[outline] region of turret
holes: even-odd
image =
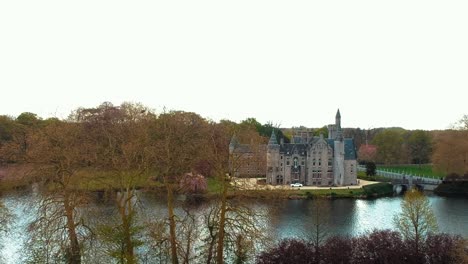
[[[274,130],[273,130],[269,141],[267,147],[267,160],[266,173],[267,183],[270,184],[277,184],[277,181],[276,176],[282,172],[279,172],[279,162],[280,156],[279,152],[280,150],[280,146],[278,143]]]
[[[237,139],[235,135],[233,135],[230,142],[229,146],[229,150],[230,154],[232,154],[234,150],[238,145],[239,144]]]
[[[268,146],[278,145],[275,133],[274,134],[274,130],[273,128],[272,133],[270,139],[268,143]]]
[[[337,130],[341,130],[341,118],[340,111],[338,108],[335,119],[335,123]]]

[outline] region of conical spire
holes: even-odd
[[[336,114],[335,123],[337,131],[341,130],[341,117],[340,110],[338,109]]]
[[[238,145],[238,141],[236,135],[234,134],[231,139],[229,146],[230,148],[234,148]]]
[[[270,139],[268,143],[268,145],[278,145],[274,129],[273,128],[272,133]]]

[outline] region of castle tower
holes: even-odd
[[[267,180],[266,178],[268,184],[275,184],[279,183],[277,180],[277,176],[279,172],[279,164],[280,156],[279,152],[280,150],[280,146],[277,142],[277,141],[274,130],[273,131],[267,146],[267,157],[266,176]]]
[[[335,124],[332,124],[328,125],[328,138],[331,139],[335,139],[339,136],[341,129],[341,115],[339,110],[338,108],[335,118]]]
[[[336,128],[340,130],[341,128],[341,117],[340,110],[338,109],[336,114],[335,121]]]
[[[344,185],[345,179],[345,160],[344,158],[345,152],[343,136],[341,126],[341,117],[339,109],[338,110],[335,119],[335,128],[336,128],[334,140],[334,163],[333,167],[334,175],[334,184],[339,186]]]

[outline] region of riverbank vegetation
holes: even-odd
[[[328,238],[318,246],[313,242],[305,240],[295,239],[287,239],[280,241],[277,245],[262,253],[258,257],[256,263],[261,264],[283,263],[312,264],[326,263],[333,264],[359,264],[363,263],[410,264],[418,263],[425,264],[453,264],[468,263],[468,254],[466,251],[466,241],[460,237],[446,234],[433,234],[428,236],[423,242],[419,251],[415,251],[412,246],[412,241],[403,238],[399,232],[388,230],[375,230],[370,233],[353,238],[349,237],[337,236]]]
[[[461,182],[453,181],[445,181],[439,185],[434,191],[434,193],[435,193],[442,196],[457,196],[464,197],[468,198],[468,181],[459,181]]]

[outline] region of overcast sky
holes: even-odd
[[[413,1],[409,0],[375,1],[254,1],[201,1],[97,1],[35,1],[0,1],[0,113],[15,116],[24,111],[34,112],[43,117],[65,117],[78,106],[93,107],[106,100],[118,105],[123,101],[140,102],[157,110],[165,108],[196,112],[207,118],[239,121],[252,116],[263,123],[269,121],[284,127],[297,126],[318,127],[334,122],[335,111],[340,108],[343,126],[365,128],[397,126],[409,129],[444,129],[468,113],[468,1]]]

